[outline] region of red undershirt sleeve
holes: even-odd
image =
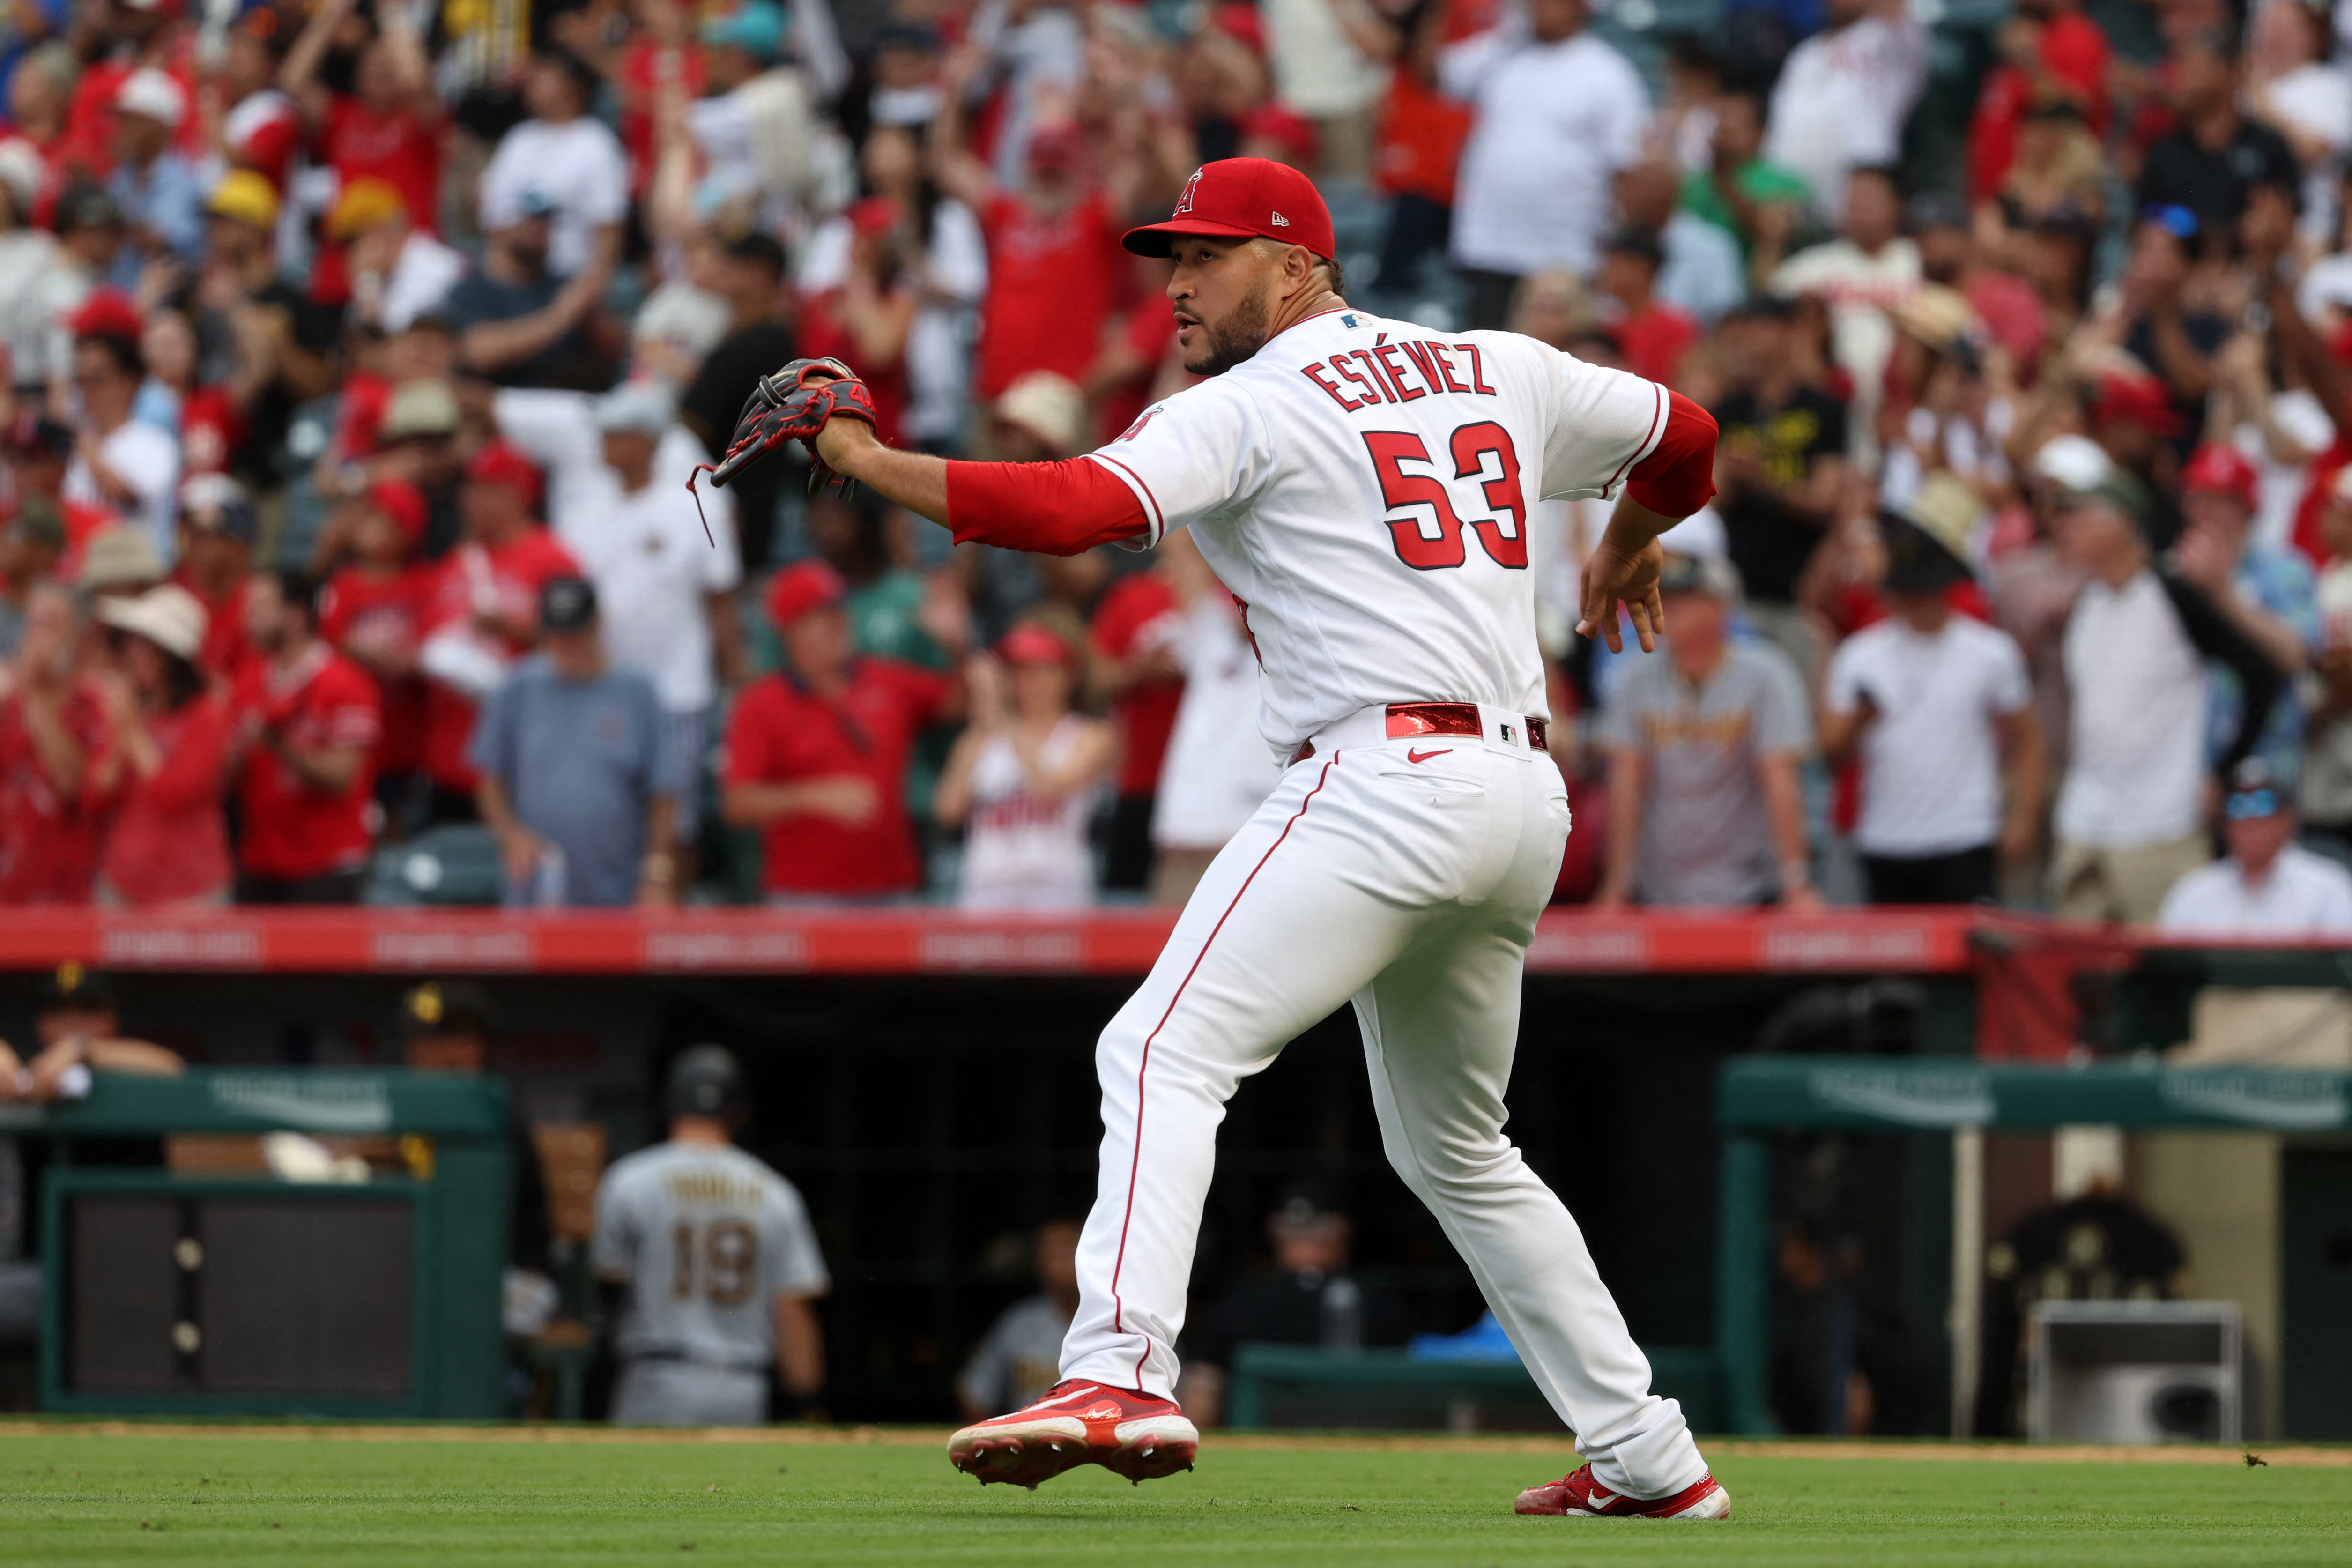
[[[1662,515],[1680,519],[1700,510],[1716,493],[1712,479],[1718,430],[1716,421],[1706,410],[1679,393],[1671,393],[1667,425],[1654,450],[1632,468],[1625,492],[1633,500]]]
[[[1150,528],[1141,504],[1126,483],[1098,463],[1081,458],[1064,461],[1024,464],[953,461],[947,465],[949,524],[958,543],[977,542],[1011,549],[1061,555],[1076,555],[1098,544],[1146,535]]]

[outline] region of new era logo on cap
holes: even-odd
[[[1185,184],[1169,221],[1131,229],[1122,237],[1126,248],[1142,256],[1167,257],[1179,236],[1234,239],[1263,237],[1297,244],[1328,260],[1336,248],[1332,223],[1322,196],[1307,175],[1285,164],[1257,157],[1218,160],[1201,166]]]

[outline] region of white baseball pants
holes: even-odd
[[[1606,1488],[1643,1498],[1672,1494],[1706,1473],[1676,1402],[1650,1393],[1650,1369],[1597,1272],[1575,1221],[1502,1132],[1518,1022],[1524,951],[1553,886],[1570,824],[1566,793],[1555,766],[1526,745],[1523,719],[1489,710],[1486,739],[1427,736],[1326,746],[1366,731],[1362,714],[1317,739],[1317,754],[1290,766],[1257,815],[1213,862],[1148,978],[1106,1029],[1097,1047],[1105,1129],[1097,1197],[1076,1257],[1081,1301],[1063,1349],[1062,1374],[1171,1396],[1196,1240],[1226,1100],[1294,1037],[1349,1000],[1358,1012],[1387,1157],[1463,1256],[1517,1352]]]

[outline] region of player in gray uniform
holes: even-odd
[[[611,1416],[617,1425],[752,1426],[768,1420],[768,1370],[774,1364],[787,1391],[805,1400],[824,1383],[821,1331],[812,1302],[831,1285],[803,1200],[791,1183],[730,1141],[740,1118],[741,1074],[732,1056],[719,1046],[691,1047],[675,1061],[667,1079],[669,1140],[621,1159],[608,1170],[597,1194],[593,1258],[600,1278],[626,1288],[614,1348],[622,1363]]]

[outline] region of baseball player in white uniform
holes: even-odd
[[[786,1179],[730,1140],[741,1099],[740,1070],[723,1047],[698,1045],[679,1056],[668,1076],[669,1140],[616,1161],[597,1189],[592,1259],[601,1278],[626,1289],[614,1345],[621,1365],[612,1409],[615,1424],[648,1426],[750,1426],[767,1421],[769,1369],[772,1363],[792,1394],[810,1397],[824,1384],[823,1349],[813,1301],[829,1289],[829,1279],[802,1197]]]
[[[1224,1101],[1295,1036],[1345,1001],[1356,1009],[1389,1159],[1437,1217],[1588,1463],[1518,1497],[1522,1513],[1713,1518],[1729,1511],[1674,1401],[1660,1397],[1572,1218],[1503,1133],[1526,949],[1551,889],[1570,822],[1561,776],[1545,755],[1545,684],[1527,560],[1527,509],[1538,498],[1614,498],[1613,520],[1585,569],[1583,631],[1619,646],[1621,605],[1646,650],[1660,622],[1656,535],[1712,494],[1714,422],[1666,389],[1507,332],[1439,332],[1351,309],[1339,295],[1329,215],[1307,177],[1265,160],[1234,159],[1198,171],[1168,222],[1129,233],[1129,249],[1175,259],[1169,289],[1186,368],[1213,378],[1153,406],[1102,450],[1059,465],[954,463],[883,447],[846,395],[806,421],[821,465],[952,529],[958,538],[1068,554],[1109,540],[1147,547],[1184,528],[1239,601],[1264,673],[1261,731],[1286,768],[1270,798],[1211,865],[1150,975],[1101,1035],[1097,1054],[1104,1129],[1097,1191],[1077,1258],[1081,1300],[1061,1355],[1062,1383],[1033,1406],[957,1432],[950,1457],[979,1479],[1031,1485],[1087,1461],[1139,1481],[1191,1467],[1199,1436],[1171,1399],[1189,1278]]]

